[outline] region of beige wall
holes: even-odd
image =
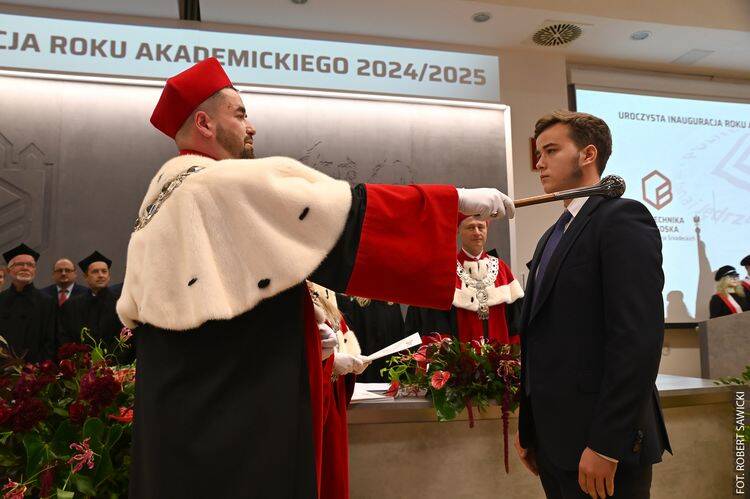
[[[665,329],[664,345],[662,350],[662,354],[659,372],[665,374],[695,377],[701,378],[700,345],[698,331],[694,328],[691,329]]]
[[[533,136],[533,127],[538,118],[555,109],[568,108],[567,90],[566,61],[562,54],[547,54],[536,51],[501,51],[500,56],[501,101],[511,107],[511,128],[513,159],[514,198],[519,198],[542,194],[537,173],[531,170],[531,163],[529,139]],[[522,208],[518,210],[515,220],[516,244],[515,261],[512,262],[512,269],[516,278],[525,283],[527,270],[525,264],[530,260],[539,237],[558,217],[562,209],[562,203],[553,203]]]

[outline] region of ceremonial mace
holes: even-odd
[[[515,207],[521,207],[556,201],[568,199],[599,195],[608,198],[615,198],[620,197],[624,194],[626,186],[624,179],[622,177],[614,175],[610,175],[605,177],[597,184],[593,186],[571,189],[542,195],[519,199],[514,201]]]

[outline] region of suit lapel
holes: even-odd
[[[568,228],[563,235],[555,251],[552,255],[546,268],[545,273],[537,299],[533,302],[529,318],[529,322],[531,322],[549,295],[561,266],[577,238],[582,232],[590,220],[591,215],[604,199],[604,198],[597,196],[588,199],[579,212],[573,219]]]
[[[529,273],[526,288],[524,294],[528,298],[524,299],[522,310],[521,323],[523,325],[527,324],[530,316],[531,310],[533,292],[535,284],[536,271],[538,267],[542,252],[546,244],[554,229],[554,224],[543,234],[538,243],[529,267]]]

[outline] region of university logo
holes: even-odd
[[[726,155],[722,158],[713,171],[714,174],[724,179],[734,186],[750,192],[750,134],[746,134],[740,137]]]
[[[642,178],[642,196],[645,202],[659,210],[668,205],[673,199],[671,180],[657,170],[655,170]]]
[[[47,247],[52,225],[52,196],[56,179],[54,164],[50,162],[44,152],[32,142],[16,153],[13,144],[0,132],[0,249],[4,251],[23,241],[40,251]]]

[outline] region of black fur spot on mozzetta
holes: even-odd
[[[267,287],[270,283],[270,279],[266,278],[267,279],[263,279],[258,282],[258,287],[262,289]]]
[[[302,220],[308,215],[309,211],[309,207],[305,207],[299,216],[299,220]]]
[[[197,278],[193,278],[188,282],[188,286],[191,286],[196,283],[198,279]]]

